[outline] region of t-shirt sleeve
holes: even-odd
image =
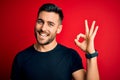
[[[72,53],[72,74],[75,70],[76,71],[80,69],[83,69],[83,65],[82,60],[80,56],[77,52],[73,50]]]

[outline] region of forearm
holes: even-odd
[[[88,53],[90,54],[86,54],[87,59],[88,57],[87,62],[87,69],[85,77],[86,80],[99,80],[99,75],[97,63],[97,56],[96,58],[97,54],[98,53],[93,53],[95,52],[94,43],[94,39],[96,35],[98,28],[98,26],[95,27],[95,22],[97,21],[93,21],[93,22],[90,29],[89,29],[88,25],[88,21],[86,19],[85,21],[85,34],[79,33],[81,34],[77,35],[77,39],[76,37],[75,42],[79,48],[83,50],[83,51]],[[81,42],[79,42],[80,37],[81,38],[85,39]]]
[[[99,80],[99,75],[97,63],[97,57],[93,57],[95,58],[87,59],[87,67],[86,76],[86,80]]]

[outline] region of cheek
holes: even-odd
[[[37,30],[41,29],[41,25],[36,23],[35,29]]]
[[[58,30],[56,29],[52,30],[50,32],[55,35],[58,33]]]

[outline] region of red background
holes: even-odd
[[[0,0],[0,80],[9,80],[12,63],[14,57],[17,53],[18,51],[22,50],[35,42],[34,33],[33,31],[37,14],[38,9],[41,5],[42,4],[47,2],[51,2],[56,4],[62,8],[64,13],[63,30],[58,36],[57,38],[58,42],[63,44],[69,47],[71,47],[75,49],[79,52],[82,57],[84,65],[85,67],[86,65],[86,60],[84,54],[79,48],[75,46],[74,42],[74,38],[75,38],[77,34],[81,32],[84,33],[84,19],[88,19],[90,25],[94,19],[97,21],[96,24],[99,25],[99,30],[97,35],[95,39],[95,46],[98,51],[99,51],[98,64],[101,80],[120,80],[120,75],[119,77],[120,69],[120,64],[119,60],[120,56],[119,44],[120,38],[120,33],[119,29],[120,25],[120,4],[119,0],[98,0],[100,1],[94,0],[63,0],[13,0]]]

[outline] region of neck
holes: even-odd
[[[38,51],[42,52],[46,52],[51,50],[55,48],[57,44],[57,42],[55,41],[52,42],[46,45],[40,45],[39,43],[35,43],[34,46],[34,48]]]

